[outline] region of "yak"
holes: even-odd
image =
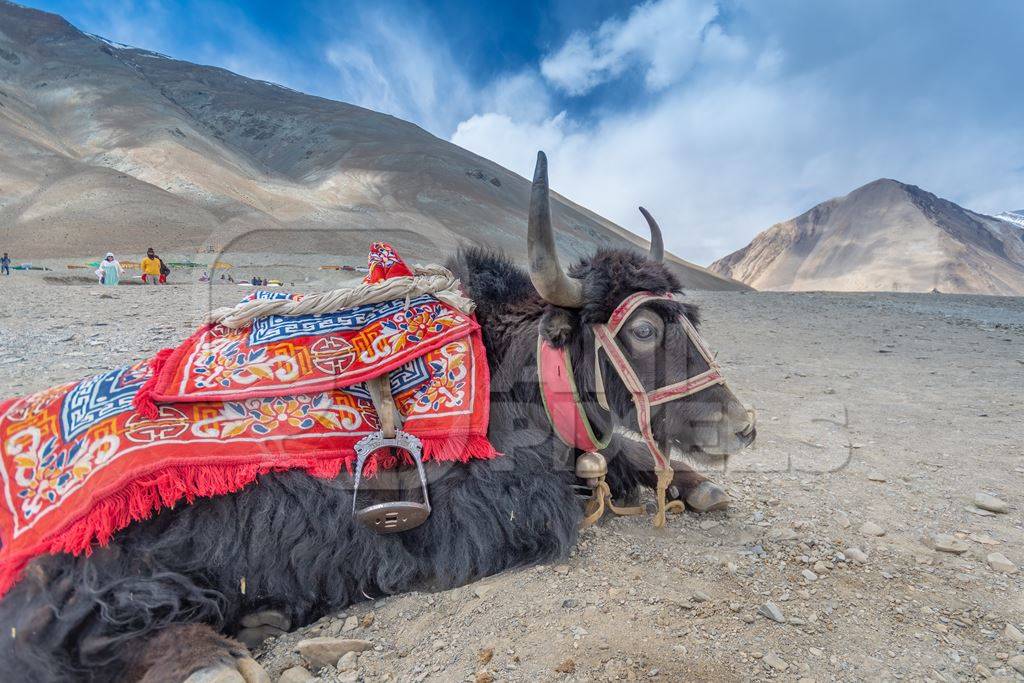
[[[630,393],[609,366],[604,368],[607,411],[596,403],[593,324],[606,322],[617,305],[634,292],[680,292],[679,280],[663,265],[661,231],[645,211],[652,233],[650,253],[604,248],[563,272],[555,252],[549,205],[546,158],[540,153],[534,179],[529,216],[529,274],[499,255],[475,249],[461,251],[449,265],[477,306],[491,377],[492,404],[488,437],[503,455],[495,459],[429,465],[432,513],[421,526],[396,534],[380,535],[353,520],[352,480],[345,471],[335,479],[321,479],[299,471],[266,474],[244,490],[166,509],[117,533],[111,542],[86,556],[48,555],[35,559],[0,603],[0,670],[23,681],[195,681],[228,668],[249,683],[270,681],[241,640],[306,624],[363,599],[418,589],[455,587],[510,568],[562,558],[574,547],[583,514],[571,450],[556,439],[541,404],[537,370],[537,337],[569,351],[585,412],[597,429],[613,434],[606,481],[615,497],[627,497],[656,484],[651,455],[635,438],[637,417]],[[716,464],[751,443],[757,434],[752,417],[724,383],[689,397],[654,407],[650,422],[659,443],[692,459]],[[690,338],[677,330],[679,314],[698,324],[697,307],[677,301],[658,301],[643,305],[630,316],[618,339],[625,356],[648,389],[678,382],[708,369]],[[670,500],[722,494],[691,467],[674,460]],[[721,505],[721,500],[704,501],[704,507]]]

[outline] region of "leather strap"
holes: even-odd
[[[389,373],[385,373],[367,381],[367,387],[377,414],[381,432],[385,438],[393,440],[396,436],[397,430],[402,424],[403,418],[396,406],[391,390]]]
[[[649,447],[659,469],[668,469],[669,461],[655,441],[650,423],[650,407],[686,397],[715,385],[726,383],[719,367],[700,334],[684,314],[677,319],[687,336],[709,367],[707,371],[688,379],[647,392],[616,341],[616,337],[632,313],[641,306],[651,301],[678,301],[673,293],[659,295],[649,292],[637,292],[624,299],[610,315],[608,323],[593,325],[596,342],[594,358],[595,370],[595,392],[598,404],[605,410],[609,410],[600,360],[601,350],[605,353],[630,393],[637,409],[638,427]],[[565,444],[583,451],[599,451],[609,445],[611,434],[598,438],[584,409],[575,380],[568,350],[555,348],[538,335],[537,367],[544,406],[555,433]]]

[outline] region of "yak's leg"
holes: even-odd
[[[727,509],[731,501],[728,494],[720,487],[685,463],[672,459],[673,478],[666,491],[666,501],[683,501],[688,509],[699,513],[719,511]],[[630,438],[621,438],[613,442],[619,450],[633,466],[631,476],[636,478],[641,485],[653,489],[657,486],[657,477],[653,469],[654,462],[645,444]],[[610,469],[616,465],[613,459],[609,464]]]
[[[132,665],[128,679],[145,683],[270,683],[270,677],[262,667],[253,660],[245,646],[237,641],[217,633],[211,626],[203,624],[177,624],[165,628],[148,639]]]
[[[241,630],[234,636],[252,650],[256,648],[269,638],[281,636],[288,632],[291,627],[291,619],[282,611],[270,609],[266,609],[247,614],[240,619]]]
[[[679,500],[684,502],[688,510],[700,513],[714,512],[727,509],[731,502],[731,498],[723,489],[703,475],[684,463],[672,461],[673,477],[666,491],[666,502]],[[657,478],[653,472],[643,474],[644,483],[652,488],[656,486]],[[649,478],[649,483],[645,480]]]
[[[672,462],[674,473],[672,481],[667,490],[667,497],[671,500],[680,500],[684,501],[688,509],[701,513],[719,511],[727,509],[731,501],[730,497],[723,489],[703,475],[683,463]]]

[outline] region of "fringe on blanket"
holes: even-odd
[[[196,499],[234,493],[256,482],[259,476],[276,471],[301,470],[314,477],[329,479],[338,477],[343,466],[351,475],[355,462],[355,453],[350,453],[334,458],[315,457],[270,464],[235,462],[213,465],[189,465],[165,468],[149,477],[142,477],[129,483],[121,490],[98,502],[83,516],[57,535],[47,539],[36,546],[6,557],[0,567],[0,596],[4,595],[18,580],[30,561],[43,554],[68,553],[77,556],[90,555],[95,548],[107,546],[114,534],[134,522],[147,519],[164,508],[170,508],[184,500],[191,505]],[[457,436],[422,438],[424,461],[465,463],[472,459],[491,459],[500,455],[485,437],[470,435],[461,439]],[[381,465],[387,466],[382,458],[395,457],[381,454],[370,458],[364,468],[364,476],[372,476]]]

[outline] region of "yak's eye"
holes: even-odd
[[[651,323],[643,322],[631,327],[631,333],[638,339],[644,341],[650,341],[656,336],[657,331]]]

